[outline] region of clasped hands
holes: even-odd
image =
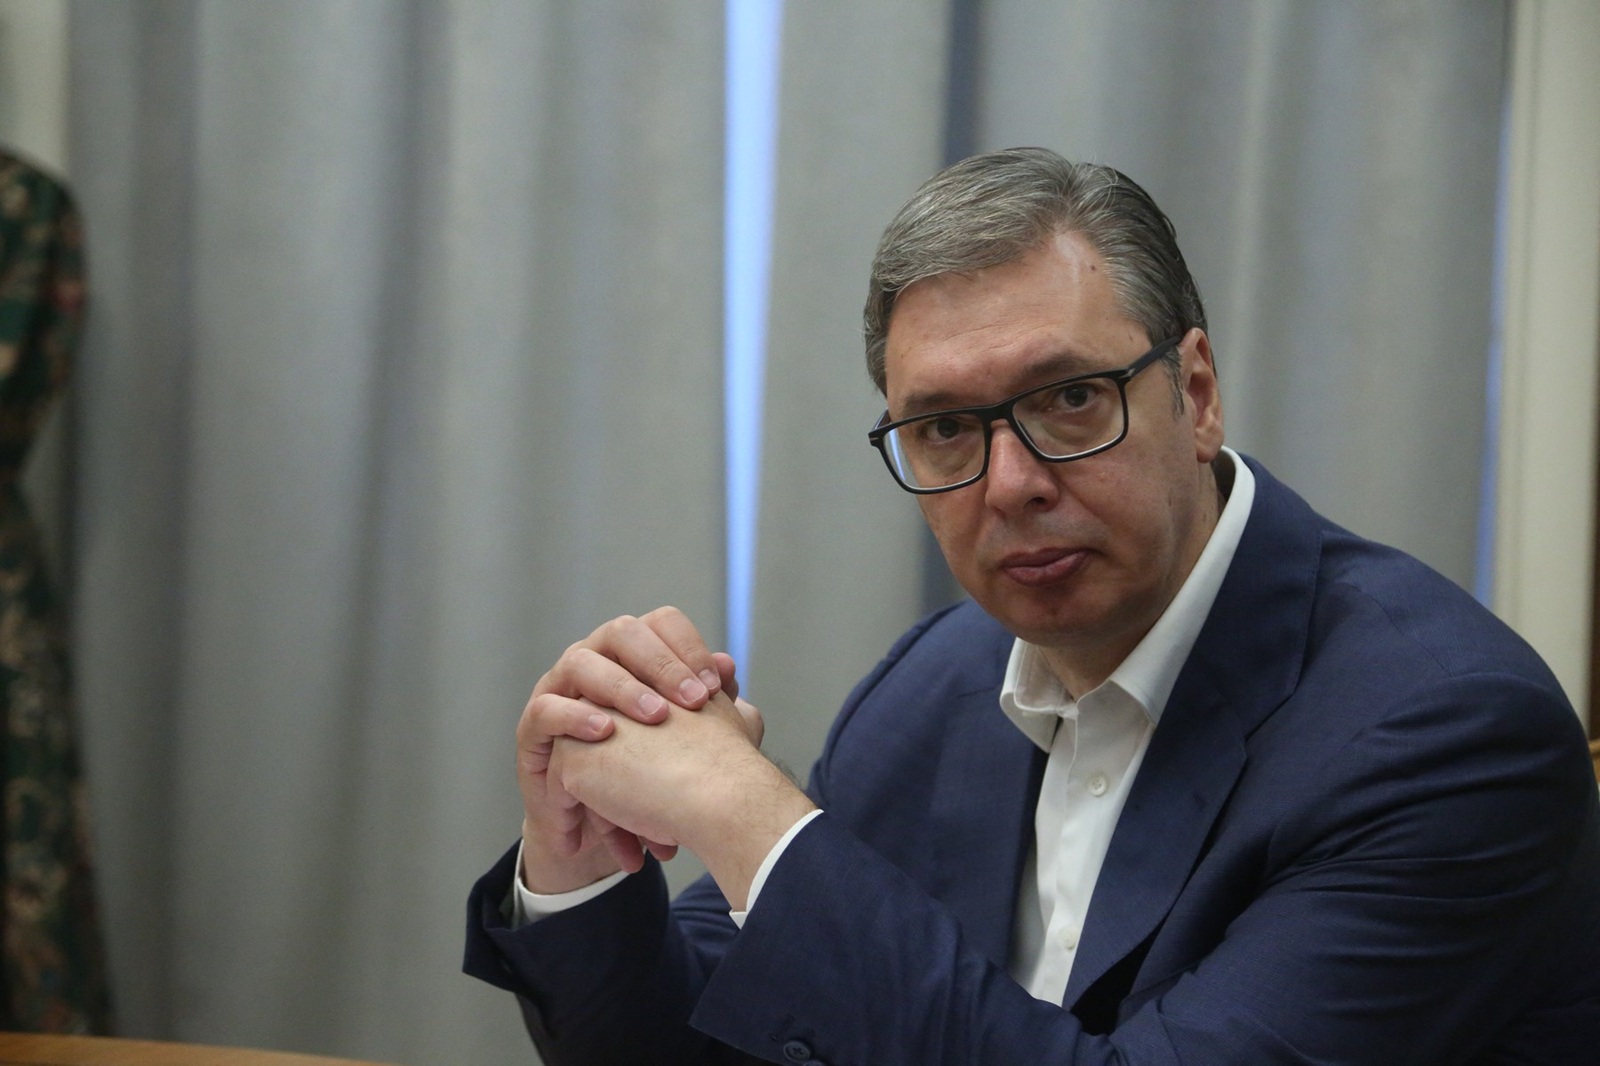
[[[644,616],[615,618],[569,648],[537,684],[517,726],[517,772],[524,805],[522,877],[529,890],[549,894],[579,889],[619,870],[638,871],[647,852],[666,860],[682,845],[698,854],[734,908],[742,910],[754,872],[781,835],[815,805],[759,751],[763,728],[759,711],[739,697],[734,662],[727,654],[711,652],[687,616],[668,606]]]

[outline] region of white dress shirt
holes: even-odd
[[[1016,640],[1001,690],[1000,707],[1022,732],[1049,755],[1035,816],[1035,842],[1019,892],[1011,974],[1037,998],[1059,1003],[1064,992],[1084,918],[1115,824],[1168,696],[1210,610],[1242,534],[1254,496],[1254,475],[1232,450],[1224,447],[1221,454],[1232,467],[1231,489],[1217,525],[1191,573],[1163,615],[1107,681],[1074,702],[1044,663],[1038,647]],[[623,880],[620,873],[573,892],[549,896],[532,893],[521,883],[519,850],[515,888],[505,908],[513,928],[591,899]],[[730,912],[740,926],[784,849],[821,811],[813,811],[798,821],[769,851],[750,887],[745,911]]]

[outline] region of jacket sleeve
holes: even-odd
[[[623,1063],[700,1064],[743,1064],[752,1060],[689,1028],[688,1016],[709,972],[735,932],[724,900],[709,879],[688,889],[669,910],[664,876],[655,862],[592,901],[517,929],[510,928],[502,907],[512,887],[515,846],[473,888],[468,905],[464,972],[516,994],[528,1031],[546,1066],[604,1066]]]

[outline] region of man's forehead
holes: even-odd
[[[1099,253],[1078,234],[1064,234],[1019,258],[983,270],[936,275],[919,281],[902,291],[889,321],[885,366],[887,389],[900,417],[909,405],[921,410],[985,401],[1001,390],[1013,390],[1062,377],[1115,368],[1126,347],[1139,345],[1144,330],[1122,314]]]

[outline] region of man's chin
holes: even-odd
[[[1057,598],[1010,594],[973,597],[981,607],[1013,635],[1029,643],[1050,647],[1073,644],[1094,628],[1091,612],[1083,610],[1081,605],[1063,603]]]

